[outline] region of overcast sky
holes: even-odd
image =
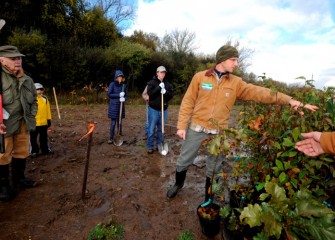
[[[124,33],[129,36],[135,30],[141,30],[147,33],[154,33],[161,37],[175,29],[182,30],[187,30],[196,34],[195,44],[199,47],[198,53],[213,54],[230,38],[239,41],[241,45],[256,50],[251,60],[252,66],[247,70],[261,76],[263,72],[272,79],[288,83],[296,83],[302,81],[294,79],[300,76],[315,80],[315,85],[320,88],[332,81],[335,87],[335,0],[236,0],[232,1],[216,0],[137,0],[137,16],[132,27]]]

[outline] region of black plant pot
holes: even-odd
[[[220,231],[220,227],[221,219],[219,214],[220,208],[220,206],[214,203],[210,203],[210,204],[202,208],[200,204],[197,209],[197,213],[203,234],[207,236],[208,237],[215,237]],[[210,219],[199,212],[203,212],[204,211],[209,213],[210,211],[212,217]]]
[[[223,223],[222,226],[223,224],[222,230],[223,228],[222,233],[222,239],[227,240],[243,240],[245,239],[242,233],[241,232],[233,231],[232,231],[227,228],[228,224],[228,223],[224,218],[222,222]]]

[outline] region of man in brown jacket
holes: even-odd
[[[302,152],[308,156],[313,156],[311,157],[317,156],[324,153],[331,154],[335,155],[335,132],[311,132],[307,133],[303,133],[301,134],[305,139],[296,143],[295,146],[296,149]]]
[[[210,69],[196,73],[193,78],[182,101],[179,113],[177,128],[177,135],[184,140],[179,157],[176,164],[176,180],[174,185],[167,191],[167,197],[172,198],[176,196],[179,190],[183,187],[186,176],[187,169],[193,162],[203,141],[212,135],[218,134],[219,130],[217,126],[212,124],[211,119],[215,120],[221,127],[227,127],[230,113],[237,99],[250,100],[257,102],[273,104],[290,104],[292,109],[296,109],[303,104],[282,93],[272,94],[270,89],[246,83],[239,77],[232,74],[233,70],[238,66],[238,51],[232,46],[224,45],[216,52],[216,65]],[[207,201],[209,197],[208,190],[211,182],[210,177],[213,173],[215,160],[215,156],[209,156],[206,161],[206,171],[205,200]],[[222,159],[219,160],[215,170],[216,174],[220,172],[222,168]],[[303,107],[314,112],[319,108],[308,104]]]

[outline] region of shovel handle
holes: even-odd
[[[120,135],[121,124],[122,118],[122,114],[123,102],[120,102],[120,107],[119,116],[119,120],[118,127],[119,125],[119,130],[118,134]],[[122,86],[122,90],[121,90],[123,93],[124,89],[124,83]]]
[[[118,126],[120,131],[121,122],[122,118],[122,110],[123,104],[121,101],[120,106],[119,119]]]
[[[161,109],[162,123],[162,134],[164,134],[164,95],[165,94],[161,93]]]

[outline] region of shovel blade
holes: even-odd
[[[164,156],[167,155],[168,151],[169,151],[168,144],[166,143],[162,144],[160,144],[157,146],[160,153],[160,154]]]
[[[159,152],[161,153],[163,150],[163,145],[161,144],[160,143],[157,147]]]
[[[117,136],[113,138],[113,144],[116,146],[121,146],[123,143],[123,138],[121,136]]]
[[[0,19],[0,31],[2,29],[5,24],[6,23],[4,19]]]

